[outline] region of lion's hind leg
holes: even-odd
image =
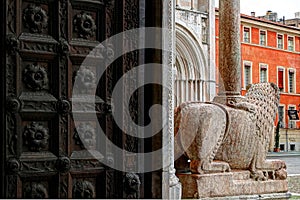
[[[258,146],[261,148],[257,148],[257,152],[255,156],[251,165],[251,170],[252,178],[256,180],[281,179],[286,179],[287,177],[286,168],[286,164],[284,161],[276,159],[266,159],[266,153],[263,147],[260,143]]]
[[[186,123],[185,127],[191,127],[184,130],[195,132],[196,130],[196,136],[186,152],[188,157],[191,161],[190,166],[192,173],[201,173],[199,174],[208,173],[221,172],[230,171],[229,163],[223,162],[215,162],[214,159],[217,152],[224,138],[227,121],[226,114],[224,110],[217,106],[212,104],[200,104],[197,106],[193,107],[194,116],[189,115],[189,120],[186,120],[187,125]],[[188,136],[188,133],[183,134]],[[194,119],[196,121],[196,127]]]

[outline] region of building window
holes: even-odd
[[[296,128],[296,122],[293,120],[288,119],[288,128]],[[289,106],[288,109],[291,110],[295,110],[296,109],[295,106]]]
[[[265,64],[260,64],[260,82],[262,83],[267,82],[268,76],[267,65]]]
[[[245,88],[252,83],[251,76],[252,78],[251,71],[251,63],[247,62],[245,63],[244,64],[244,86]]]
[[[285,149],[285,145],[284,144],[280,144],[280,151],[284,151]]]
[[[279,127],[281,128],[285,128],[284,117],[285,113],[284,106],[279,106],[278,109],[278,113]]]
[[[277,37],[277,46],[279,49],[283,49],[283,35],[278,34]]]
[[[277,75],[277,81],[278,87],[282,93],[284,90],[284,69],[282,68],[278,68]]]
[[[243,41],[247,43],[250,43],[250,28],[246,27],[245,26],[243,31],[244,31],[243,37],[244,35]]]
[[[295,144],[290,144],[290,149],[291,151],[295,151]]]
[[[289,93],[295,93],[295,74],[294,69],[289,69],[288,74],[289,91]]]
[[[265,46],[266,44],[266,31],[260,31],[260,45],[261,45]]]
[[[288,50],[290,51],[294,51],[294,37],[288,37]]]

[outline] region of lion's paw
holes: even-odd
[[[252,171],[250,175],[251,178],[257,181],[266,181],[268,179],[264,173],[265,172],[258,170],[260,171]]]
[[[210,163],[205,163],[202,165],[203,169],[203,171],[207,172],[208,173],[225,172],[230,172],[231,170],[231,169],[228,163],[227,162],[219,161],[214,161]]]
[[[220,173],[229,172],[232,170],[227,162],[218,161],[208,162],[202,162],[194,160],[195,161],[191,161],[190,166],[190,170],[191,168],[192,173],[196,173],[200,174],[207,173]]]
[[[283,168],[275,171],[275,176],[276,180],[285,180],[287,177],[287,171]]]

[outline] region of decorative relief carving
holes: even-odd
[[[60,36],[65,39],[67,39],[67,33],[68,29],[67,27],[68,23],[67,19],[68,13],[68,1],[64,0],[60,0],[59,2],[60,2],[59,12],[60,20]]]
[[[94,48],[95,47],[91,47],[75,46],[73,45],[71,48],[71,53],[74,54],[83,55],[85,56],[89,54]]]
[[[15,54],[19,49],[20,45],[20,41],[18,39],[15,35],[9,34],[11,35],[7,35],[6,39],[6,43],[7,47],[9,53],[15,55]]]
[[[205,17],[206,19],[208,16],[208,14],[193,12],[192,12],[189,10],[180,9],[176,9],[175,11],[176,21],[177,22],[185,24],[189,31],[190,30],[196,37],[197,35],[197,39],[200,40],[202,36],[202,34],[201,29],[202,31],[201,23],[201,19]]]
[[[25,27],[28,28],[31,33],[40,33],[44,32],[45,29],[46,31],[48,24],[48,17],[46,11],[41,7],[34,4],[29,4],[28,7],[23,10],[23,22]]]
[[[56,50],[57,48],[55,43],[41,43],[41,42],[39,43],[35,42],[21,41],[21,50],[25,50],[30,51],[36,52],[35,53],[40,51],[52,53],[56,53]]]
[[[113,109],[111,105],[108,103],[96,103],[95,108],[95,112],[96,110],[97,114],[108,114],[112,113],[112,109]]]
[[[7,125],[6,129],[6,133],[8,137],[7,138],[8,142],[7,140],[8,147],[7,145],[8,151],[8,153],[12,155],[16,155],[16,149],[17,141],[18,137],[16,133],[16,120],[14,115],[10,113],[8,113],[6,117],[6,123]]]
[[[57,103],[57,111],[61,114],[68,114],[70,112],[71,108],[70,102],[69,101],[64,99],[60,99]]]
[[[16,19],[15,2],[15,0],[9,0],[11,1],[7,1],[7,26],[9,30],[11,33],[15,33]]]
[[[50,160],[44,161],[33,161],[35,162],[27,161],[23,161],[20,163],[21,165],[20,171],[23,172],[31,172],[29,173],[36,172],[40,173],[49,172],[55,172],[56,170],[56,159],[54,158],[48,159]]]
[[[23,71],[23,81],[27,87],[35,91],[45,90],[49,89],[49,83],[48,76],[47,72],[45,68],[37,64],[29,64],[31,65],[27,65],[25,69]]]
[[[95,22],[91,14],[84,12],[82,12],[74,16],[73,21],[74,32],[76,32],[79,38],[89,39],[89,38],[94,36],[97,28]]]
[[[6,176],[7,181],[5,182],[10,184],[7,184],[7,198],[10,199],[16,199],[17,197],[16,198],[17,190],[17,176],[15,175],[10,175]]]
[[[63,173],[68,172],[71,166],[71,162],[69,158],[67,157],[59,157],[58,161],[57,159],[56,167],[59,171]]]
[[[19,101],[20,100],[14,97],[11,97],[7,99],[7,107],[8,111],[13,112],[11,113],[16,113],[20,111],[21,107],[21,102]]]
[[[10,95],[15,95],[16,93],[16,77],[15,73],[16,67],[16,56],[9,55],[11,56],[7,56],[6,74],[6,84],[7,94]]]
[[[42,183],[37,183],[33,182],[31,183],[25,184],[23,191],[23,196],[24,198],[43,199],[48,198],[48,192],[46,188]]]
[[[91,182],[84,180],[77,180],[73,186],[73,198],[79,198],[83,199],[90,198],[95,198],[96,194],[95,195],[95,190],[94,186]]]
[[[92,124],[88,122],[83,122],[85,123],[81,123],[74,131],[74,135],[73,137],[74,139],[76,144],[81,146],[81,148],[86,148],[89,150],[95,149],[96,147],[96,133],[95,128]]]
[[[87,92],[91,90],[95,89],[96,85],[96,77],[95,72],[90,69],[91,68],[86,67],[82,67],[76,72],[78,73],[74,72],[75,75],[74,76],[76,80],[76,83],[78,80],[78,84],[75,85],[80,86],[80,88],[75,88],[81,91],[81,93],[83,92]]]
[[[59,60],[60,79],[61,80],[62,80],[60,85],[61,89],[61,96],[66,97],[68,96],[68,57],[67,59],[68,52],[64,51],[66,52],[62,54],[58,54],[60,55]]]
[[[128,30],[139,27],[139,7],[139,1],[137,0],[125,0],[124,19],[124,24],[125,30]]]
[[[77,164],[72,164],[72,167],[73,167],[78,164],[83,166],[85,165],[79,163],[81,162],[85,161],[83,160],[90,161],[88,162],[92,164],[90,165],[95,167],[99,165],[97,164],[101,164],[98,162],[101,161],[104,157],[101,153],[95,150],[81,150],[79,151],[73,151],[71,155],[71,159],[72,163],[73,163],[74,160]]]
[[[63,55],[67,55],[69,52],[70,48],[68,42],[64,39],[60,39],[59,42],[59,48],[58,52]]]
[[[106,115],[107,114],[111,114],[113,108],[111,104],[110,106],[111,103],[107,103],[99,101],[98,102],[96,98],[96,102],[93,101],[89,98],[83,98],[85,97],[81,98],[73,99],[72,106],[73,106],[72,108],[73,112],[90,112],[94,113],[96,110],[96,113],[101,115],[102,114]]]
[[[70,50],[71,56],[82,57],[85,59],[87,55],[91,58],[100,59],[104,60],[104,58],[108,59],[112,59],[114,55],[114,51],[111,48],[109,49],[98,43],[93,43],[89,44],[89,46],[81,46],[84,44],[73,44],[75,43],[71,44]],[[79,64],[80,64],[83,62],[81,61]]]
[[[117,189],[113,186],[115,185],[115,181],[119,181],[117,180],[115,180],[114,176],[114,172],[112,171],[107,170],[105,174],[106,176],[105,175],[106,183],[106,192],[108,197],[113,197],[117,198],[117,197],[116,193],[114,189]]]
[[[126,174],[124,178],[124,183],[125,189],[124,191],[126,195],[126,198],[134,199],[139,198],[139,189],[141,184],[140,179],[138,175],[134,173],[126,173]]]
[[[109,166],[113,166],[114,164],[114,156],[110,154],[107,154],[106,158],[106,162]]]
[[[68,123],[69,117],[68,115],[63,115],[59,117],[59,130],[60,144],[59,144],[60,146],[60,150],[64,152],[68,152],[68,139],[69,135],[68,131],[69,127]]]
[[[106,4],[105,7],[105,11],[106,27],[105,25],[106,29],[106,36],[107,38],[111,36],[112,36],[113,32],[112,23],[113,25],[114,17],[114,4],[115,0],[106,0],[105,3]]]
[[[22,111],[27,112],[25,111],[38,112],[42,112],[40,111],[47,112],[56,112],[57,104],[56,102],[52,102],[36,101],[29,101],[31,100],[26,101],[24,100],[22,108]]]
[[[72,158],[71,162],[71,166],[73,170],[80,170],[97,169],[104,169],[103,165],[97,160],[86,160],[82,159],[74,160]]]
[[[125,0],[124,17],[123,23],[124,25],[124,29],[127,30],[133,29],[139,27],[139,19],[138,15],[139,11],[139,0]],[[137,122],[138,118],[138,113],[135,111],[138,106],[138,93],[131,94],[125,91],[124,96],[125,99],[131,99],[129,105],[123,105],[128,108],[129,112],[132,119],[123,118],[123,122],[129,121],[133,120],[133,121]],[[126,72],[132,69],[132,67],[139,65],[138,61],[139,61],[138,57],[139,57],[138,51],[134,51],[127,54],[123,56],[123,66],[125,66],[124,71]],[[138,142],[137,138],[127,135],[124,137],[126,138],[124,146],[125,150],[132,152],[136,152],[138,147]],[[130,80],[125,80],[124,84],[129,88],[134,88],[137,84],[136,79],[137,81],[137,74],[133,74],[133,78]],[[125,43],[127,42],[135,46],[137,41],[132,41],[131,37],[138,37],[137,35],[135,36],[130,35],[132,36],[125,38]],[[125,167],[132,168],[137,167],[133,163],[129,161],[131,159],[126,159]],[[109,78],[110,83],[109,84],[109,91],[112,91],[112,84],[114,81]],[[128,132],[137,132],[134,127],[130,126]],[[110,76],[112,75],[107,75]]]
[[[60,184],[60,198],[65,199],[69,198],[68,197],[68,175],[64,175],[66,176],[60,176],[60,180],[59,178]]]
[[[20,169],[20,165],[19,161],[15,158],[12,158],[8,160],[7,163],[7,168],[9,172],[13,173],[17,173]]]
[[[40,123],[36,122],[32,122],[32,123],[27,125],[24,130],[23,135],[25,145],[27,145],[31,151],[40,151],[45,148],[47,147],[48,143],[49,136],[48,129],[44,127],[44,125]]]

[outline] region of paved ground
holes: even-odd
[[[267,158],[272,159],[278,159],[283,160],[285,161],[287,165],[288,179],[288,183],[289,191],[292,193],[296,193],[300,194],[300,152],[282,152],[278,153],[269,153],[267,157]],[[300,199],[300,195],[299,197],[295,197],[291,199]]]
[[[269,153],[267,157],[267,158],[272,159],[279,159],[285,161],[287,166],[287,171],[289,175],[293,175],[298,174],[300,175],[300,152],[282,152],[278,153]]]

